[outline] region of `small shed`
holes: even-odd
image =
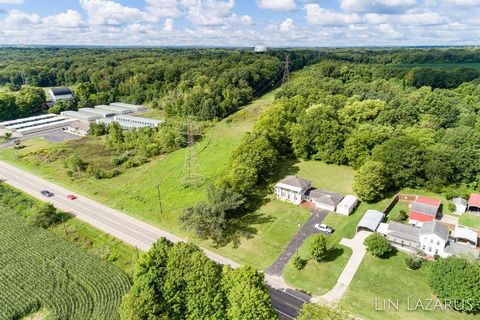
[[[358,203],[358,198],[352,195],[348,195],[343,198],[343,199],[338,205],[336,211],[339,214],[345,215],[347,216],[351,214],[357,205]]]
[[[51,88],[48,90],[48,94],[50,97],[52,101],[64,100],[68,100],[73,98],[73,93],[71,89],[67,87],[62,87],[58,88]]]
[[[365,230],[375,232],[384,219],[384,215],[382,212],[375,210],[367,210],[367,211],[360,221],[357,226],[357,232],[363,230]]]
[[[455,240],[460,243],[465,243],[474,247],[476,247],[478,243],[478,236],[477,232],[466,227],[460,226],[457,225],[455,229],[455,234],[454,232]]]
[[[469,198],[468,203],[468,211],[471,212],[476,212],[476,213],[480,212],[480,194],[474,193],[472,193]]]
[[[459,215],[463,214],[467,210],[468,204],[467,200],[466,200],[462,198],[458,197],[452,199],[452,202],[455,206],[455,214]]]

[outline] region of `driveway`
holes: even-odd
[[[334,288],[322,296],[315,297],[311,300],[314,302],[321,302],[338,303],[343,296],[352,280],[364,257],[366,253],[366,248],[362,242],[372,233],[367,231],[359,231],[352,240],[344,238],[339,243],[352,249],[352,254],[343,271],[339,277]]]
[[[303,243],[310,235],[315,234],[322,233],[314,228],[314,225],[321,223],[328,214],[328,211],[324,210],[312,210],[312,214],[308,220],[301,228],[290,242],[276,261],[266,271],[267,275],[278,276],[282,276],[282,272],[284,268],[299,248]]]

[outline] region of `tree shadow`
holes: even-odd
[[[327,253],[325,260],[325,261],[330,262],[334,261],[338,258],[344,254],[345,250],[344,248],[338,247],[333,247],[328,250]]]
[[[222,240],[215,243],[215,247],[223,247],[231,243],[234,248],[238,248],[241,243],[242,239],[250,239],[257,235],[258,230],[253,226],[256,225],[263,224],[272,222],[275,218],[263,214],[258,212],[252,212],[244,215],[240,217],[234,218],[229,220]]]
[[[393,257],[397,255],[399,251],[398,250],[398,249],[392,246],[390,251],[389,251],[380,257],[380,259],[385,260],[386,260]]]

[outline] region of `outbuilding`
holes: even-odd
[[[468,205],[468,203],[465,199],[458,197],[452,199],[452,202],[455,206],[455,214],[460,215],[464,213],[467,209]]]
[[[337,205],[336,212],[339,214],[345,215],[347,216],[351,214],[357,205],[358,203],[358,198],[352,195],[348,195],[343,198],[343,200]]]
[[[51,88],[48,90],[48,94],[50,97],[52,101],[64,100],[68,100],[73,98],[73,93],[71,89],[67,87],[61,87],[57,88]]]
[[[84,122],[80,121],[74,121],[68,125],[67,130],[69,132],[77,135],[84,136],[88,135],[89,131],[89,123]]]
[[[440,200],[421,196],[417,196],[415,201],[412,204],[411,210],[409,214],[409,222],[413,224],[434,221],[436,218],[441,204]]]
[[[480,213],[480,194],[474,193],[472,193],[469,198],[468,203],[468,210],[469,212],[473,212]]]
[[[476,247],[478,243],[478,236],[477,232],[466,227],[456,225],[454,236],[456,241],[456,242],[463,243],[464,243],[471,246]]]
[[[372,231],[370,232],[375,232],[384,219],[384,215],[382,212],[375,210],[367,210],[367,211],[360,221],[357,226],[357,232],[363,230]]]

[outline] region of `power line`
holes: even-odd
[[[282,80],[282,85],[289,81],[290,79],[290,64],[291,64],[290,60],[289,55],[287,55],[285,61],[284,72]]]
[[[203,184],[206,179],[200,171],[199,160],[197,156],[195,140],[195,136],[200,136],[200,134],[194,132],[193,123],[191,117],[187,117],[187,147],[185,157],[181,184],[182,182],[183,187],[187,188],[192,186],[197,187]]]

